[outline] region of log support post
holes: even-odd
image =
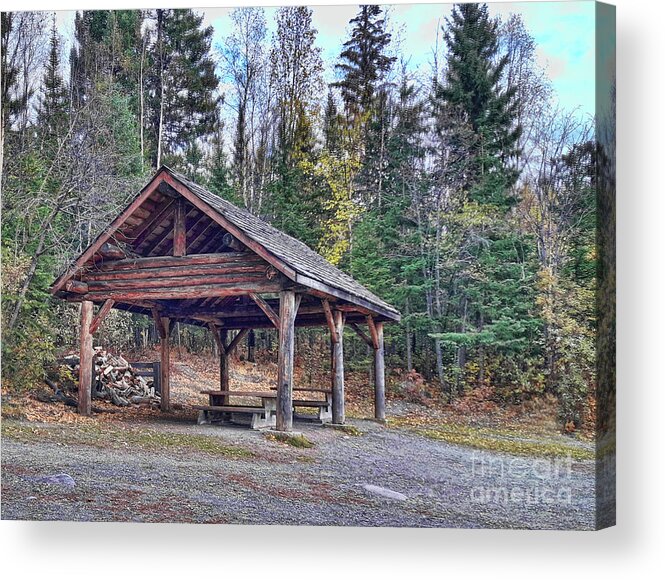
[[[295,320],[297,309],[297,303],[294,291],[289,290],[280,292],[279,327],[278,381],[277,388],[276,427],[277,431],[291,431],[293,422],[292,392],[293,386],[293,370],[295,335]]]
[[[229,391],[229,354],[227,346],[228,342],[228,331],[225,329],[219,329],[219,340],[218,344],[220,355],[220,390],[225,391]],[[229,395],[224,395],[222,399],[224,406],[229,404]]]
[[[160,316],[155,310],[153,313],[160,338],[160,347],[161,359],[160,364],[161,410],[167,413],[170,409],[170,339],[171,321],[169,318]]]
[[[220,329],[213,324],[208,324],[212,333],[219,352],[220,360],[220,390],[225,391],[229,391],[229,379],[230,357],[238,345],[247,334],[250,329],[241,329],[233,339],[229,343],[228,338],[228,330],[223,328]],[[229,405],[229,395],[223,395],[222,400],[224,405]]]
[[[376,322],[375,324],[377,339],[376,347],[374,349],[374,381],[375,403],[375,418],[380,421],[385,421],[385,373],[384,350],[384,335],[382,322]]]
[[[80,345],[79,377],[78,398],[78,410],[79,414],[87,416],[91,415],[91,398],[93,353],[93,338],[91,330],[91,326],[93,318],[93,302],[84,300],[81,304]]]
[[[331,333],[331,344],[332,356],[331,360],[332,390],[332,421],[336,424],[343,424],[345,420],[344,379],[343,342],[344,318],[343,313],[336,309],[333,314],[334,326],[334,333]]]

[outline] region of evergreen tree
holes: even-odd
[[[67,121],[69,101],[67,88],[62,77],[60,61],[60,39],[54,18],[51,32],[49,52],[44,74],[38,112],[37,123],[46,146],[51,145],[61,137],[65,128]]]
[[[509,194],[509,190],[519,176],[508,164],[517,154],[516,146],[522,129],[516,124],[518,105],[515,96],[517,89],[514,85],[502,90],[502,75],[508,61],[508,55],[499,56],[498,21],[490,18],[486,4],[455,4],[445,32],[445,38],[448,50],[446,85],[436,88],[448,106],[458,110],[471,128],[474,136],[470,149],[472,162],[468,168],[466,187],[472,200],[506,207],[514,201]]]
[[[306,7],[284,7],[277,12],[277,28],[271,53],[271,80],[276,96],[276,153],[274,161],[275,178],[270,187],[271,193],[268,207],[275,225],[315,248],[320,236],[320,209],[323,201],[321,190],[315,186],[315,179],[310,170],[314,167],[316,141],[313,122],[318,113],[317,99],[323,86],[321,50],[315,46],[316,32],[312,25],[312,10]]]
[[[515,87],[502,90],[502,76],[507,60],[498,54],[498,22],[490,18],[486,5],[463,4],[454,6],[444,34],[449,54],[444,85],[435,80],[433,91],[433,110],[439,123],[436,134],[441,164],[435,182],[449,210],[449,227],[441,231],[440,242],[452,255],[445,273],[451,281],[446,299],[450,306],[444,325],[448,332],[432,334],[435,339],[455,351],[456,383],[460,391],[467,382],[471,355],[476,381],[483,385],[488,378],[487,355],[492,354],[494,382],[520,394],[530,368],[523,362],[537,350],[536,338],[541,322],[536,316],[535,297],[537,267],[532,246],[506,212],[516,201],[511,190],[518,176],[511,163],[517,153],[516,144],[521,131],[516,121]]]
[[[360,117],[368,113],[374,105],[376,93],[396,59],[384,54],[392,36],[386,31],[383,9],[377,5],[363,5],[355,18],[350,21],[352,27],[351,38],[345,42],[340,58],[342,62],[335,64],[336,69],[342,73],[343,79],[333,85],[340,88],[348,116],[352,118]]]
[[[182,163],[187,151],[200,139],[210,136],[214,130],[219,99],[217,95],[218,79],[215,73],[215,64],[210,53],[213,31],[212,27],[201,28],[203,17],[188,9],[170,10],[157,9],[156,14],[156,25],[155,40],[151,48],[152,72],[147,81],[148,87],[149,129],[151,134],[152,146],[150,157],[153,165],[168,163],[178,166]]]

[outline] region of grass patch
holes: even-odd
[[[571,457],[576,460],[591,460],[595,459],[594,449],[572,445],[568,445],[564,442],[544,439],[536,440],[535,437],[543,437],[539,435],[521,433],[517,428],[494,429],[462,425],[431,425],[419,426],[413,418],[391,418],[388,424],[392,426],[407,427],[416,434],[432,439],[482,450],[507,453],[516,455],[529,456]]]
[[[267,433],[266,438],[270,440],[280,442],[298,448],[310,448],[314,447],[314,443],[302,435],[291,435],[283,433]]]
[[[325,425],[351,436],[362,436],[363,432],[356,427],[352,425],[337,425],[327,424]]]
[[[110,449],[125,449],[138,448],[157,451],[195,451],[232,458],[247,458],[255,456],[253,452],[243,447],[225,444],[213,437],[164,431],[115,428],[107,425],[91,424],[72,426],[55,426],[46,428],[25,422],[3,420],[1,427],[2,436],[24,442],[40,441],[71,445],[85,445]]]

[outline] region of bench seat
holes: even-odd
[[[330,403],[324,400],[301,400],[293,399],[292,403],[294,407],[328,407]]]
[[[217,420],[225,418],[224,415],[242,414],[251,416],[251,428],[256,429],[272,427],[276,426],[276,416],[273,410],[269,409],[264,406],[217,405],[193,405],[193,408],[199,410],[198,424],[210,423],[213,419]]]

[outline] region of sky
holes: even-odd
[[[491,14],[505,19],[512,13],[521,14],[526,28],[536,41],[538,62],[551,80],[556,99],[565,110],[578,110],[582,116],[593,115],[595,96],[595,3],[586,0],[557,2],[510,2],[489,4]],[[451,11],[453,4],[399,4],[385,6],[393,39],[397,42],[410,70],[425,77],[429,73],[438,31]],[[326,62],[326,81],[333,80],[334,64],[348,35],[350,21],[358,12],[358,5],[312,6],[314,27],[318,30],[317,43]],[[217,49],[231,30],[230,8],[207,8],[199,10],[204,13],[204,24],[214,27],[213,48]],[[61,31],[67,40],[72,39],[73,12],[60,12],[57,17]],[[265,7],[269,36],[274,30],[274,16],[277,8]]]

